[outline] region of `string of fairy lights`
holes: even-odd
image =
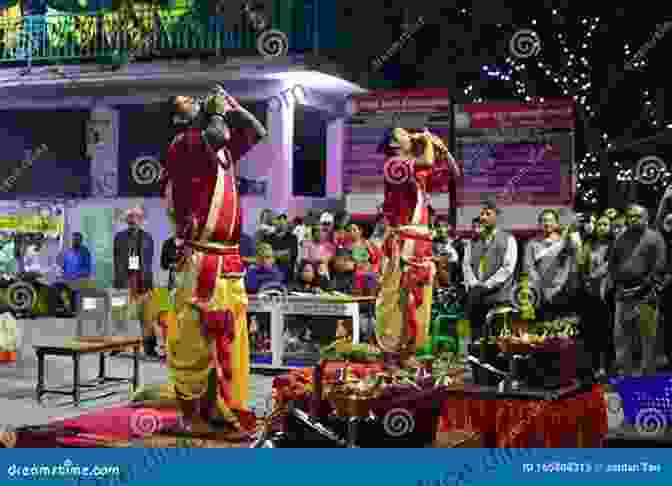
[[[535,56],[528,58],[517,58],[512,55],[507,56],[504,67],[482,66],[482,70],[489,79],[512,84],[513,95],[526,102],[544,103],[544,98],[532,96],[528,87],[531,72],[534,68],[555,84],[563,96],[571,96],[580,107],[588,122],[593,123],[597,116],[593,97],[591,53],[593,37],[600,26],[601,20],[600,16],[579,18],[578,33],[570,36],[562,32],[556,32],[554,36],[559,48],[559,56],[555,57],[552,64],[544,59],[544,48]],[[600,179],[600,167],[599,154],[588,152],[576,163],[577,185],[577,194],[586,204],[596,204],[598,195],[595,182]],[[654,128],[658,128],[655,105],[651,91],[641,87],[640,97],[643,101],[644,113],[649,124]],[[635,69],[641,69],[647,66],[646,58],[639,58],[632,62],[633,52],[630,45],[626,42],[623,52],[625,64],[630,62]],[[485,102],[472,81],[462,90],[467,102],[480,103]],[[628,169],[622,162],[616,162],[617,182],[631,182],[634,176],[634,169]],[[653,187],[662,190],[672,179],[672,174],[668,170]],[[607,150],[613,147],[608,133],[602,132],[600,150]],[[526,29],[536,31],[538,23],[536,19],[532,19]],[[459,14],[471,18],[471,10],[463,8]],[[562,15],[558,9],[554,9],[551,14],[555,17]]]

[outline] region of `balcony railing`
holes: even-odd
[[[221,16],[204,17],[189,9],[165,9],[146,7],[141,9],[89,15],[65,14],[49,14],[40,16],[6,17],[0,18],[0,63],[15,65],[77,63],[90,61],[116,63],[130,58],[147,59],[180,55],[197,55],[231,53],[257,55],[257,35],[246,23],[241,14],[236,26],[231,28],[232,21],[225,24]],[[289,53],[307,52],[315,48],[317,38],[316,27],[317,0],[299,2],[288,12],[282,6],[288,0],[276,0],[272,21],[273,26],[286,33],[288,40]]]

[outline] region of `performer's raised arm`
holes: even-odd
[[[227,93],[223,89],[218,87],[207,101],[206,109],[210,116],[204,134],[211,146],[216,147],[227,145],[231,152],[232,157],[236,161],[243,157],[251,148],[267,135],[265,127],[258,121],[254,115],[247,110],[234,98]]]

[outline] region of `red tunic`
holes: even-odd
[[[430,224],[426,213],[428,192],[431,183],[432,167],[418,167],[413,159],[393,157],[387,160],[384,165],[385,187],[385,194],[383,208],[383,213],[390,225],[397,226],[414,224],[412,220],[414,212],[420,202],[423,207],[419,208],[422,212],[421,218],[416,224]],[[419,193],[424,197],[424,201],[419,201]]]
[[[190,240],[193,226],[200,232],[205,226],[212,202],[217,178],[217,166],[220,162],[212,150],[203,142],[200,129],[190,128],[177,135],[169,148],[164,165],[166,182],[170,180],[172,187],[172,197],[175,213],[176,233],[177,237],[186,240]],[[231,141],[223,150],[225,157],[224,164],[229,165],[226,198],[235,203],[228,206],[230,223],[226,233],[231,236],[229,241],[239,241],[241,228],[241,214],[233,167],[259,139],[248,134],[234,133]]]

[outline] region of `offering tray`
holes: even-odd
[[[381,397],[382,391],[378,389],[365,392],[357,392],[352,389],[341,386],[337,386],[325,392],[327,400],[333,404],[336,414],[341,417],[360,418],[365,418],[370,415],[374,401]]]

